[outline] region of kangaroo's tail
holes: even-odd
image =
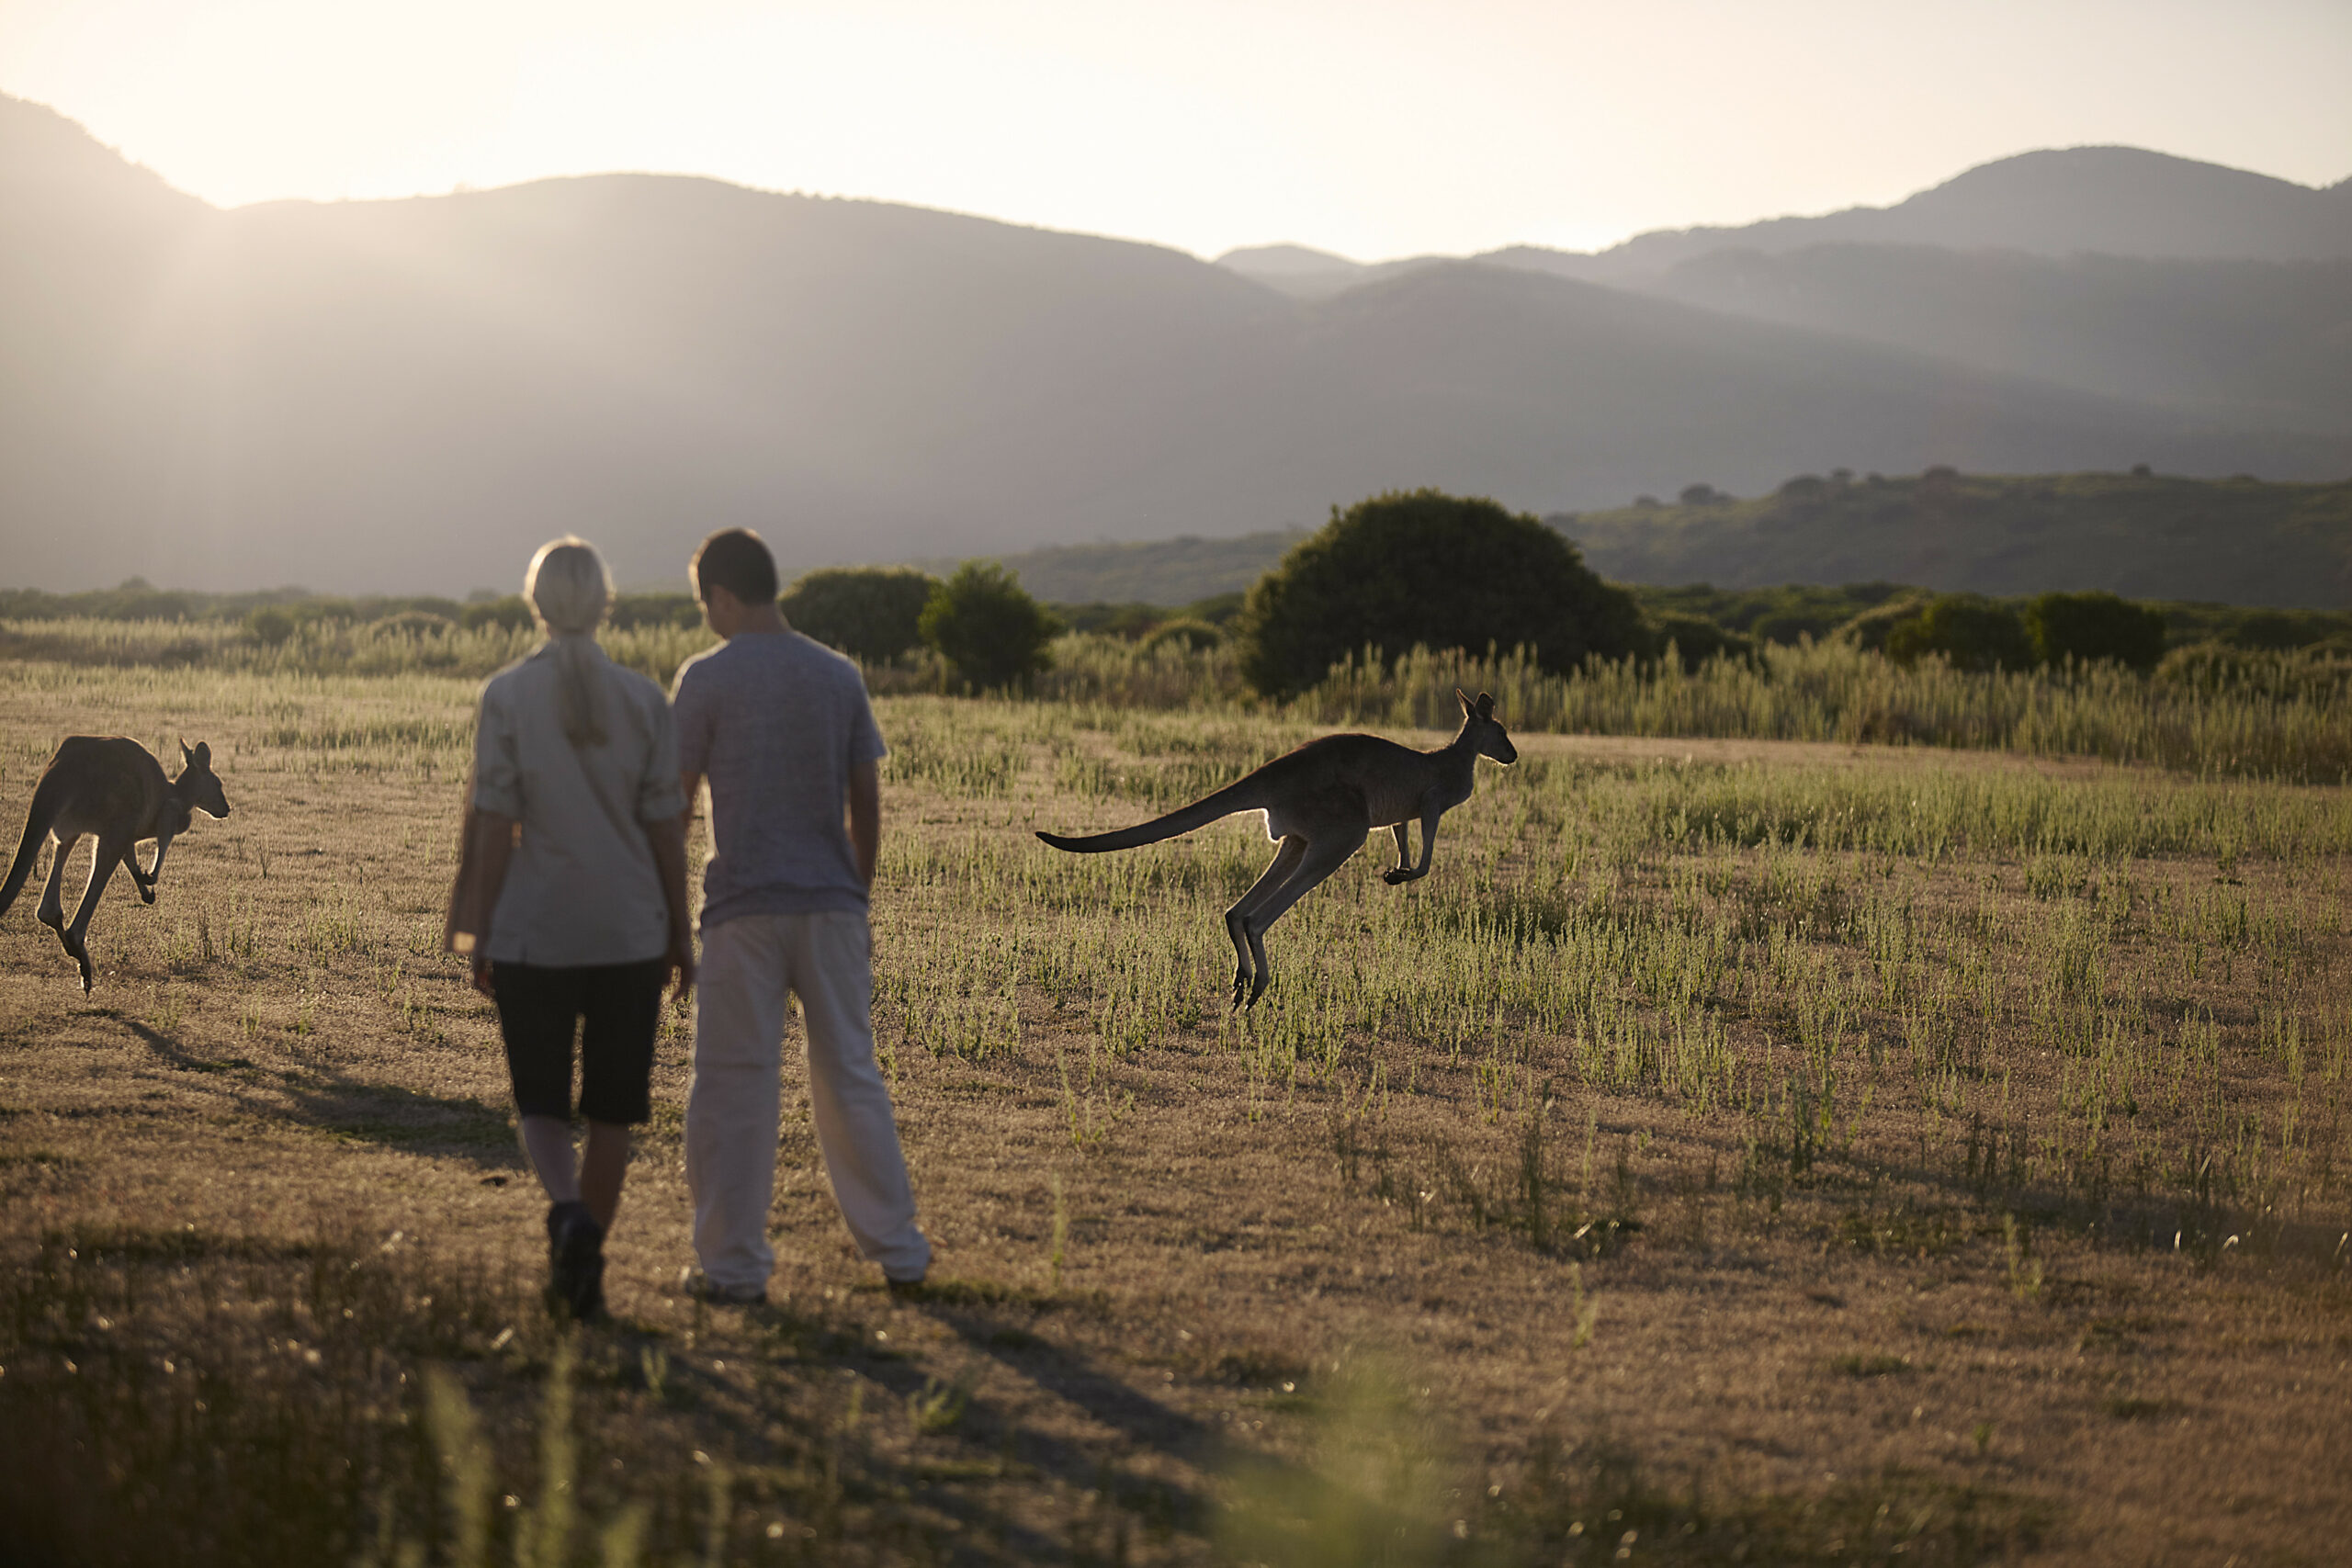
[[[1088,853],[1124,850],[1170,839],[1234,813],[1261,808],[1265,805],[1255,773],[1159,818],[1125,829],[1091,836],[1071,838],[1040,831],[1035,835],[1047,845],[1065,851]]]
[[[35,865],[40,846],[47,837],[55,818],[55,805],[48,789],[37,785],[19,844],[4,883],[0,883],[0,916],[5,916],[18,895]],[[45,785],[51,782],[45,778],[40,782]]]

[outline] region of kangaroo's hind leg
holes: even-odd
[[[1253,1007],[1271,981],[1271,969],[1263,946],[1264,932],[1295,902],[1340,869],[1363,845],[1364,829],[1360,824],[1351,831],[1337,827],[1307,841],[1306,850],[1290,875],[1259,899],[1256,887],[1243,901],[1250,905],[1243,916],[1244,933],[1255,964],[1255,976],[1248,1001]]]
[[[1232,1007],[1240,1008],[1254,978],[1261,993],[1266,982],[1259,976],[1263,961],[1261,948],[1254,959],[1245,920],[1246,914],[1293,874],[1307,852],[1307,840],[1295,834],[1282,840],[1267,870],[1226,913],[1225,921],[1237,955],[1237,968],[1232,989]]]
[[[133,841],[100,835],[89,878],[72,922],[60,934],[67,953],[76,960],[85,996],[93,990],[94,970],[86,951],[86,933],[93,913],[116,865],[132,852]]]
[[[62,835],[57,838],[50,867],[36,911],[36,919],[62,935],[66,925],[62,898],[62,885],[66,861],[82,836],[77,832],[69,838]]]
[[[37,864],[40,849],[50,840],[55,812],[53,803],[44,800],[38,789],[28,812],[19,843],[6,874],[5,882],[0,882],[0,916],[4,916],[13,905]]]

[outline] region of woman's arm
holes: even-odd
[[[469,907],[458,929],[472,931],[471,982],[475,989],[491,996],[489,949],[492,919],[509,868],[519,824],[515,818],[476,807],[470,813],[471,837],[469,851],[477,869],[470,886]]]
[[[685,813],[644,826],[662,882],[668,914],[669,947],[665,956],[672,980],[673,1002],[683,1003],[692,991],[695,971],[690,908],[686,890],[686,833],[692,807]]]

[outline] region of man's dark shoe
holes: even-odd
[[[546,1221],[549,1242],[549,1283],[547,1293],[549,1310],[582,1322],[592,1321],[602,1313],[603,1232],[583,1202],[571,1201],[551,1204]]]

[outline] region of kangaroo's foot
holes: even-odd
[[[61,931],[66,951],[76,962],[83,988],[85,998],[92,993],[94,980],[94,969],[84,943],[75,941]]]
[[[153,880],[134,876],[134,882],[140,897],[145,905],[152,906],[155,904],[157,898],[156,886]]]
[[[1232,984],[1230,1010],[1238,1010],[1244,1005],[1245,998],[1252,977],[1249,970],[1245,968],[1238,968]]]
[[[1271,980],[1270,971],[1261,970],[1255,977],[1250,992],[1247,1007],[1252,1009],[1267,989]]]
[[[1384,880],[1388,886],[1395,886],[1416,879],[1416,874],[1403,865],[1387,869],[1384,874]]]

